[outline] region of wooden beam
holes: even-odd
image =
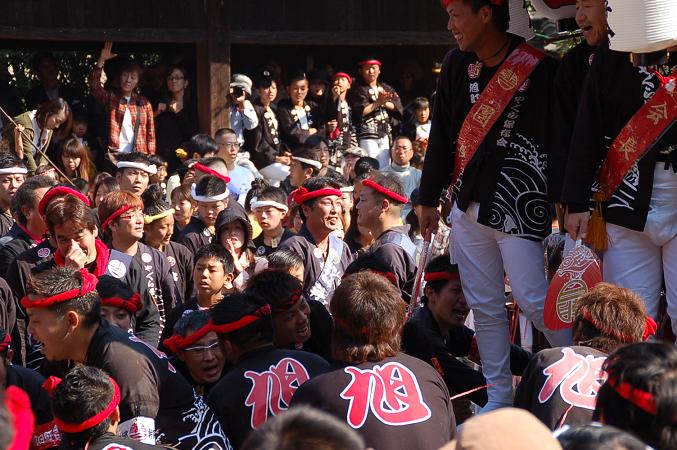
[[[103,41],[110,40],[116,42],[144,42],[167,43],[199,43],[207,40],[207,31],[203,29],[174,29],[140,28],[93,29],[89,28],[56,28],[0,26],[0,40],[38,40],[61,41]]]
[[[305,32],[283,31],[247,30],[230,30],[230,44],[290,45],[349,46],[363,46],[367,45],[392,46],[407,46],[452,45],[456,42],[448,31],[422,32],[397,31],[379,32],[348,31],[344,32]]]
[[[213,135],[217,129],[230,126],[230,112],[225,100],[229,92],[230,72],[230,46],[228,28],[228,1],[220,0],[206,0],[207,12],[207,34],[205,42],[197,45],[197,69],[198,109],[201,131]]]

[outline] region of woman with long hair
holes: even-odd
[[[36,161],[41,161],[41,156],[32,145],[45,152],[49,146],[55,130],[60,129],[57,139],[66,136],[70,133],[72,121],[72,112],[67,102],[60,97],[41,104],[36,110],[27,111],[13,119],[17,126],[11,123],[2,130],[3,138],[8,144],[10,149],[16,154],[18,158],[24,161],[29,172],[34,173],[38,165]]]
[[[88,182],[92,181],[96,175],[97,170],[92,161],[91,155],[89,150],[81,141],[76,138],[70,138],[60,144],[58,156],[54,162],[64,174],[69,179],[79,178]],[[65,182],[68,180],[59,180]]]

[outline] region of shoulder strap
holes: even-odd
[[[133,138],[132,143],[132,151],[137,151],[136,146],[137,141],[138,137],[138,132],[141,120],[141,115],[142,111],[141,107],[141,103],[137,97],[135,100],[136,110],[137,108],[136,122],[134,126]]]
[[[501,65],[465,118],[459,134],[455,154],[454,174],[452,178],[452,185],[454,184],[505,109],[509,104],[518,90],[538,65],[546,56],[543,52],[525,43],[517,46]]]

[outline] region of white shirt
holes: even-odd
[[[119,141],[120,145],[118,151],[126,153],[133,151],[134,129],[132,122],[132,118],[128,106],[125,109],[125,110],[119,137]],[[131,97],[126,97],[128,103],[130,101]]]
[[[233,169],[228,171],[228,175],[231,180],[228,184],[229,190],[238,196],[238,203],[244,206],[246,196],[251,187],[251,183],[255,178],[252,172],[245,167],[236,164]]]
[[[258,126],[258,117],[252,104],[249,100],[245,100],[244,107],[241,111],[238,111],[237,105],[231,105],[231,127],[236,133],[237,140],[240,145],[244,144],[244,129],[251,130]]]
[[[41,129],[37,122],[36,114],[37,110],[33,110],[28,114],[31,119],[34,133],[33,142],[35,146],[30,148],[30,150],[34,156],[37,152],[35,147],[43,149],[45,143],[47,138],[47,133],[44,133],[44,130]],[[29,150],[24,148],[24,151]]]

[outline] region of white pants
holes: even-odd
[[[388,136],[376,139],[360,139],[358,143],[359,146],[367,151],[369,157],[375,158],[379,161],[380,169],[387,167],[390,163],[390,144]]]
[[[644,230],[640,232],[616,225],[607,223],[607,232],[610,243],[604,254],[603,273],[605,281],[629,288],[644,299],[648,314],[656,319],[658,312],[658,306],[663,277],[666,285],[667,311],[671,319],[673,331],[677,331],[677,174],[672,171],[663,169],[664,163],[657,163],[655,172],[650,208]]]
[[[478,204],[472,203],[465,214],[454,206],[452,214],[454,247],[454,259],[458,265],[465,297],[473,312],[477,341],[482,361],[482,369],[488,384],[493,385],[488,388],[488,402],[483,411],[488,411],[513,404],[512,391],[512,375],[510,369],[510,347],[509,324],[506,311],[503,279],[505,270],[509,278],[514,297],[524,314],[539,330],[543,331],[553,347],[571,345],[571,330],[551,332],[544,326],[543,309],[548,285],[545,274],[544,259],[544,249],[542,243],[506,234],[477,223]]]

